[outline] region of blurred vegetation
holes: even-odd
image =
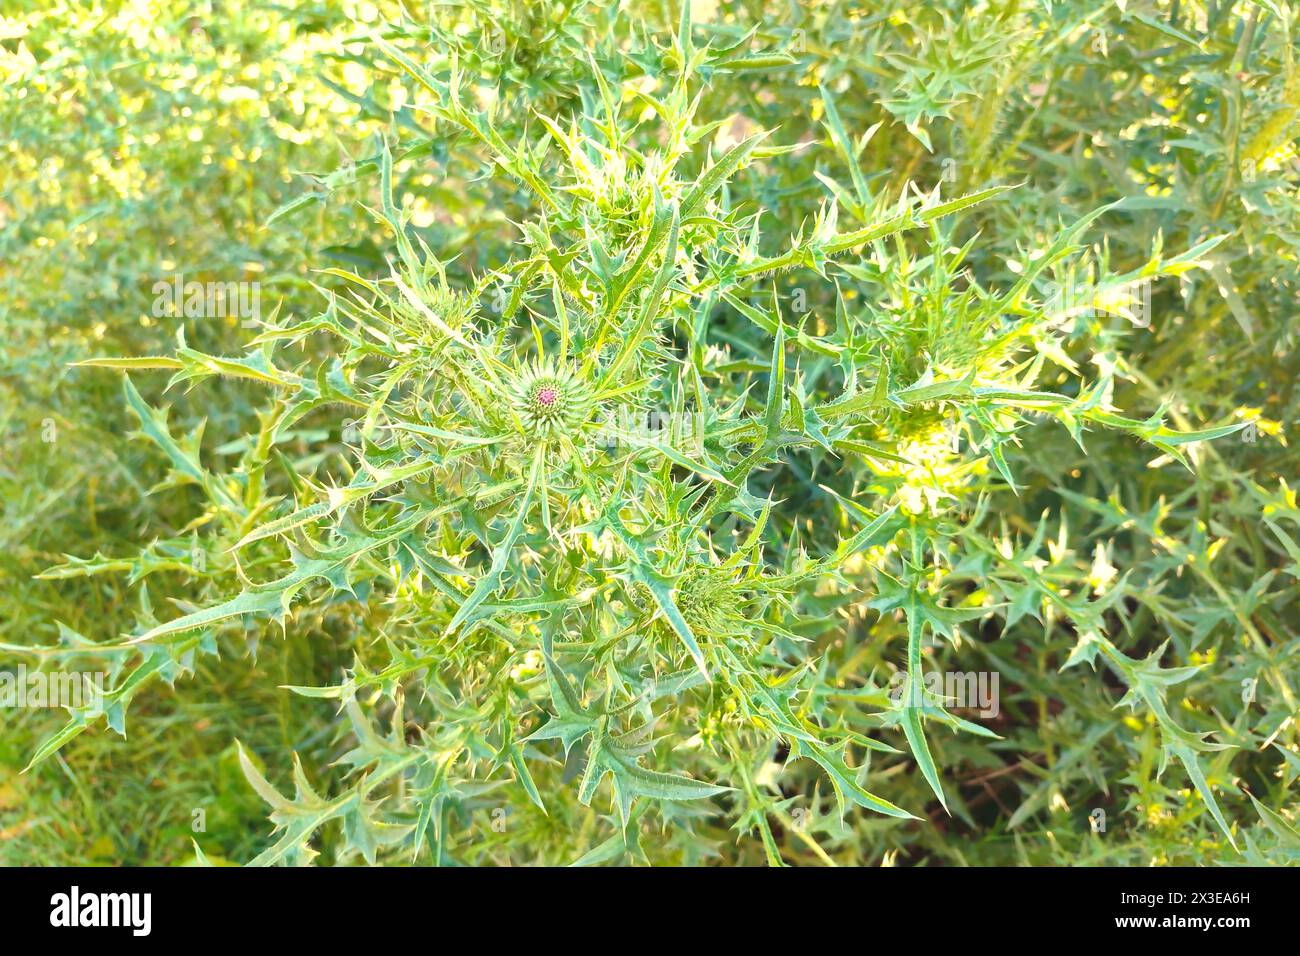
[[[317,793],[387,799],[294,840],[285,857],[328,862],[1014,865],[1295,864],[1297,832],[1300,517],[1288,431],[1297,419],[1295,319],[1300,302],[1300,25],[1291,3],[944,2],[916,7],[814,1],[663,3],[272,4],[16,2],[0,15],[0,545],[0,664],[107,670],[123,705],[106,720],[41,710],[0,710],[0,864],[176,864],[249,861],[279,845],[251,777],[290,793],[294,753]],[[799,716],[834,738],[847,777],[832,788],[825,763],[791,759],[791,741],[709,690],[664,710],[647,765],[734,788],[702,800],[637,802],[628,828],[604,791],[589,807],[578,800],[582,764],[536,742],[515,762],[510,734],[556,715],[556,669],[594,699],[692,661],[672,639],[647,639],[644,661],[613,660],[600,624],[545,661],[537,616],[505,613],[453,647],[441,635],[462,614],[440,594],[411,596],[379,560],[348,590],[318,586],[279,623],[253,613],[157,647],[120,644],[285,572],[287,548],[268,539],[236,567],[231,514],[271,522],[388,458],[345,434],[352,409],[320,400],[271,434],[276,405],[246,371],[267,355],[314,382],[372,386],[382,371],[364,347],[331,334],[354,276],[381,283],[408,246],[444,270],[405,276],[468,296],[539,249],[538,224],[577,249],[644,230],[656,208],[625,162],[662,148],[687,108],[671,99],[678,80],[696,102],[684,166],[696,175],[761,129],[776,147],[739,164],[702,220],[680,230],[698,276],[722,275],[732,297],[697,302],[677,279],[646,368],[678,360],[760,422],[786,330],[790,378],[810,409],[857,385],[923,389],[1005,340],[1000,367],[1074,403],[1018,416],[945,397],[863,421],[855,455],[793,448],[748,490],[776,501],[764,544],[776,571],[853,534],[886,504],[903,504],[913,530],[841,566],[839,581],[761,605],[754,618],[795,631],[755,653],[752,673],[799,696]],[[939,603],[924,650],[926,670],[999,673],[999,716],[957,710],[905,734],[886,690],[907,663],[910,612],[888,589],[906,572]],[[946,217],[740,283],[732,256],[778,259],[795,247],[993,187],[1015,187]],[[264,321],[155,316],[155,282],[259,281]],[[455,586],[471,592],[514,512],[507,505],[441,534],[441,556],[470,569]],[[1051,316],[1053,288],[1150,289],[1149,323],[1098,297],[1081,314]],[[457,755],[442,776],[389,780],[372,793],[360,771],[385,767],[386,751]],[[571,122],[589,142],[614,135],[607,97],[621,109],[622,149],[591,150],[585,182],[561,149]],[[1130,426],[1070,431],[1091,381]],[[136,411],[117,371],[70,364],[103,356],[160,356],[159,370],[132,369]],[[128,436],[164,405],[181,458]],[[548,290],[521,303],[540,344],[559,323]],[[854,796],[841,816],[839,788],[871,794],[921,819],[881,816]],[[568,189],[554,211],[525,174],[535,169]],[[709,528],[723,550],[757,523],[732,518]],[[691,484],[678,472],[646,478],[645,499]],[[203,480],[178,478],[186,457],[203,462]],[[549,248],[546,270],[565,276],[564,249]],[[288,687],[338,689],[333,700],[291,693]],[[394,510],[422,502],[418,489],[393,495]],[[1219,426],[1215,441],[1169,438]],[[519,765],[533,766],[543,814]],[[512,649],[493,626],[525,637]]]

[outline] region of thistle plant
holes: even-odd
[[[248,784],[272,807],[273,832],[252,862],[505,862],[705,862],[717,858],[860,862],[867,841],[885,856],[932,843],[950,818],[974,825],[971,797],[947,778],[959,762],[984,766],[1017,742],[927,686],[926,673],[966,659],[1083,713],[1111,693],[1120,709],[1088,733],[1135,723],[1161,775],[1182,775],[1223,854],[1249,850],[1218,796],[1239,725],[1211,720],[1173,691],[1209,665],[1171,662],[1168,641],[1129,641],[1133,618],[1167,600],[1164,580],[1115,567],[1114,537],[1086,546],[1071,535],[1067,508],[1089,513],[1103,530],[1151,541],[1220,593],[1207,534],[1187,543],[1164,528],[1213,446],[1248,424],[1227,413],[1198,420],[1179,404],[1133,391],[1134,289],[1167,296],[1217,266],[1229,234],[1207,230],[1169,251],[1159,232],[1121,258],[1090,238],[1125,210],[1111,202],[1043,220],[1011,250],[973,226],[1047,200],[999,166],[990,150],[1002,117],[989,66],[1038,33],[1026,9],[922,27],[957,39],[951,56],[932,42],[889,61],[909,79],[881,106],[917,150],[934,148],[930,124],[969,107],[985,181],[925,186],[863,163],[875,131],[846,104],[814,23],[811,49],[740,14],[724,26],[694,23],[686,3],[677,23],[593,29],[601,12],[547,4],[500,28],[513,61],[475,39],[490,21],[460,11],[427,23],[399,18],[364,35],[371,72],[404,90],[399,116],[355,173],[388,255],[374,271],[320,264],[309,312],[278,311],[241,351],[174,350],[83,360],[81,367],[125,370],[125,403],[166,470],[159,488],[193,488],[191,515],[133,556],[71,558],[46,572],[48,578],[182,570],[186,596],[155,603],[145,580],[131,633],[92,639],[115,665],[104,720],[121,733],[133,701],[156,681],[197,677],[228,642],[346,640],[354,657],[327,683],[286,688],[329,712],[334,769],[292,766],[293,797],[271,782],[290,762],[284,753],[237,751]],[[217,471],[199,426],[180,434],[135,383],[176,393],[226,383],[264,392],[252,431],[220,453],[238,463]],[[414,197],[429,148],[501,217],[441,248],[438,229],[414,225]],[[1133,457],[1145,446],[1174,495],[1134,508],[1083,483],[1099,443]],[[730,121],[763,76],[804,61],[818,109],[782,122],[756,101],[763,123]],[[1264,687],[1295,708],[1288,661],[1229,595]],[[1014,822],[1039,811],[1078,756],[1052,755]],[[38,765],[99,720],[83,711],[36,750]],[[1050,671],[1018,663],[1017,646],[1051,646]],[[1287,486],[1269,505],[1275,525],[1298,514]],[[540,80],[524,92],[506,81],[519,69]],[[1084,299],[1062,303],[1060,289],[1087,289]],[[292,199],[271,226],[292,222]]]

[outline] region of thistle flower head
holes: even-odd
[[[704,633],[728,633],[730,623],[737,618],[740,602],[740,595],[730,574],[711,568],[694,568],[687,572],[679,584],[677,602],[683,616],[692,629]]]
[[[697,635],[718,635],[734,633],[742,617],[741,612],[744,596],[730,573],[712,566],[698,566],[687,569],[676,582],[673,599],[686,622]],[[659,608],[648,588],[639,582],[631,588],[630,597],[635,607],[644,614],[652,614]]]
[[[544,362],[530,365],[520,370],[510,385],[511,401],[514,413],[523,431],[528,437],[542,440],[576,432],[589,418],[594,402],[590,386],[569,369]]]

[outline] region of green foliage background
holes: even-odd
[[[16,2],[0,15],[0,666],[108,671],[108,713],[0,709],[0,863],[184,863],[1138,865],[1295,864],[1298,667],[1295,317],[1300,299],[1300,89],[1296,7],[1283,3],[728,3],[330,4]],[[264,321],[155,316],[155,282],[260,282]],[[890,689],[923,672],[997,672],[999,715]],[[662,411],[697,427],[601,445],[597,413]],[[1063,310],[1059,289],[1087,291]]]

